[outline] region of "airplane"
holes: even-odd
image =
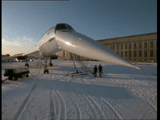
[[[109,49],[103,45],[99,43],[93,39],[87,36],[75,31],[69,24],[63,23],[58,23],[52,27],[43,35],[39,41],[39,45],[37,45],[37,47],[35,51],[24,55],[27,59],[28,57],[35,58],[44,58],[45,62],[45,66],[44,73],[49,73],[49,71],[47,68],[47,59],[54,55],[58,52],[64,50],[73,54],[84,57],[92,59],[97,60],[108,62],[116,64],[130,67],[134,68],[139,69],[139,68],[133,65],[129,62]],[[26,62],[25,66],[29,66],[29,65],[26,60]],[[50,63],[50,66],[52,66],[52,63]]]

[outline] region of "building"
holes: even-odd
[[[1,55],[3,59],[4,58],[11,56],[8,54],[4,55]]]
[[[146,34],[138,35],[123,37],[109,39],[101,40],[96,41],[100,43],[102,44],[113,51],[117,54],[124,58],[125,59],[131,62],[157,62],[157,33],[149,33],[151,34]]]
[[[150,34],[145,34],[137,35],[122,37],[108,39],[98,40],[96,41],[102,44],[113,51],[114,52],[122,57],[127,60],[131,62],[157,62],[157,33],[148,33]],[[62,56],[69,60],[71,60],[71,56],[69,52],[63,51],[63,53],[61,53]],[[87,58],[81,57],[82,60],[92,60]]]

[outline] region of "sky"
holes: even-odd
[[[152,33],[157,32],[157,0],[80,0],[60,1],[2,1],[2,54],[8,54],[12,55],[20,53],[26,53],[31,52],[35,50],[38,43],[43,34],[57,23],[66,23],[72,26],[74,30],[96,40],[106,39],[119,37],[130,36],[134,35]]]

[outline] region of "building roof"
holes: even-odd
[[[9,56],[11,55],[7,54],[5,55],[1,55],[2,57]]]
[[[108,40],[112,40],[125,38],[134,37],[143,36],[156,34],[158,33],[156,32],[152,33],[142,34],[137,35],[127,36],[122,37],[112,38],[107,39],[97,40],[99,42]]]

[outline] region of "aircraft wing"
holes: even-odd
[[[43,56],[42,57],[42,52],[40,50],[36,50],[30,53],[25,54],[24,56],[27,56],[29,58],[42,58]],[[63,50],[60,49],[56,49],[51,52],[47,54],[44,54],[48,57],[50,57],[54,55],[54,54],[59,52]]]
[[[24,56],[27,56],[29,58],[42,58],[42,54],[40,50],[36,50],[30,53],[24,54]]]

